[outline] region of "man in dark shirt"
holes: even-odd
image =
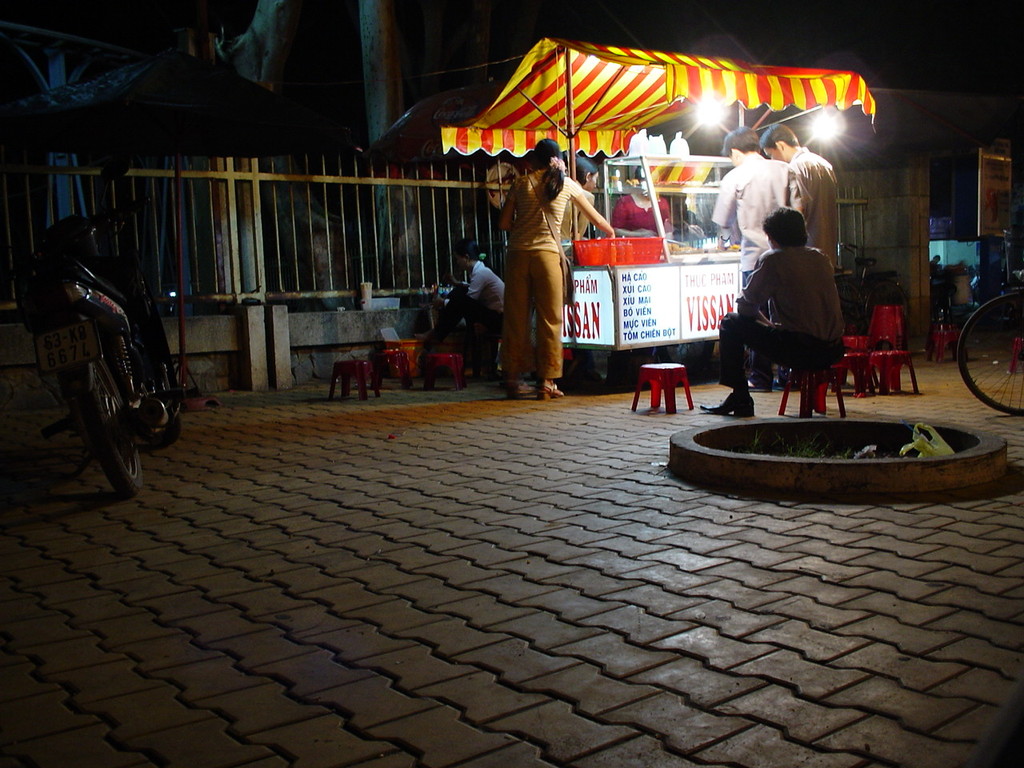
[[[800,369],[819,369],[828,367],[843,357],[842,336],[844,325],[831,262],[821,251],[806,247],[807,233],[804,218],[800,212],[791,208],[778,208],[765,218],[763,224],[771,249],[762,256],[737,302],[737,312],[728,314],[721,320],[719,340],[721,361],[720,383],[734,390],[719,406],[700,406],[704,411],[719,415],[754,416],[754,407],[743,366],[745,345],[783,365]],[[766,304],[769,308],[770,320],[758,309]]]

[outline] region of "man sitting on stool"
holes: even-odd
[[[734,390],[719,406],[701,406],[703,411],[717,415],[754,416],[754,406],[744,369],[744,345],[783,365],[798,369],[813,370],[827,368],[842,358],[844,353],[842,338],[844,325],[831,262],[821,251],[806,247],[807,231],[803,215],[795,209],[779,207],[764,219],[763,228],[772,249],[761,255],[755,269],[737,301],[737,312],[728,314],[721,320],[719,340],[721,362],[720,383]],[[759,311],[759,307],[768,303],[771,321]]]
[[[462,319],[468,324],[482,325],[488,333],[500,334],[502,329],[504,282],[480,260],[484,257],[475,240],[464,239],[457,242],[454,247],[454,261],[458,268],[469,273],[469,284],[456,284],[440,311],[437,325],[427,333],[415,335],[428,347],[433,343],[443,341]]]

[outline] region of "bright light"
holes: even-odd
[[[713,99],[705,99],[697,103],[697,116],[698,122],[702,125],[716,125],[721,123],[724,118],[724,109],[720,103]]]
[[[828,141],[833,139],[843,132],[843,122],[841,117],[835,114],[821,113],[816,119],[812,126],[812,138],[817,140]]]

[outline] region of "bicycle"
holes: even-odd
[[[836,272],[835,280],[843,315],[848,331],[852,331],[857,335],[866,335],[874,307],[880,305],[898,305],[906,312],[909,297],[898,281],[898,273],[894,271],[868,272],[877,262],[876,258],[857,256],[858,246],[847,243],[840,243],[841,252],[851,252],[854,256],[854,264],[860,270]]]
[[[957,346],[957,362],[962,379],[973,395],[993,409],[1012,415],[1024,415],[1024,285],[1015,285],[1007,292],[984,303],[971,315],[961,330]]]

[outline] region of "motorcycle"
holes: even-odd
[[[132,498],[143,488],[140,448],[162,448],[170,445],[179,438],[185,389],[176,385],[176,369],[160,318],[135,254],[101,254],[101,239],[106,235],[111,243],[125,222],[145,206],[145,199],[88,217],[69,215],[47,229],[40,248],[33,253],[19,275],[17,297],[25,326],[34,337],[38,369],[43,374],[55,374],[70,414],[42,430],[45,438],[66,430],[76,430],[120,498]],[[124,171],[104,169],[104,179],[109,182]]]

